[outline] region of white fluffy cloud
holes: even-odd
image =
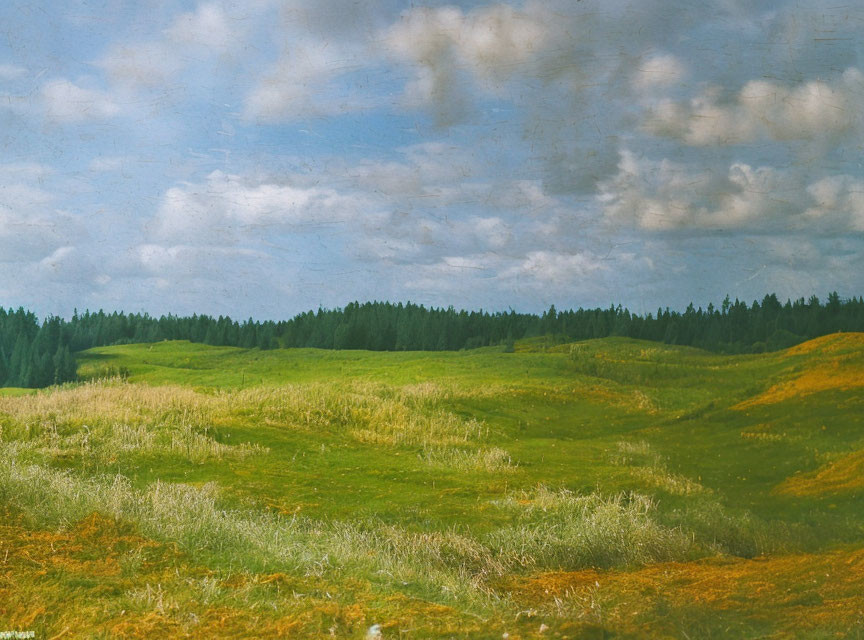
[[[119,114],[121,110],[114,98],[109,93],[98,90],[84,88],[64,79],[58,79],[47,82],[41,89],[41,97],[45,110],[46,117],[50,120],[61,123],[78,123],[90,120],[100,120],[113,117]]]
[[[530,11],[519,11],[510,6],[499,4],[479,8],[466,14],[456,7],[431,8],[419,7],[408,12],[385,33],[384,43],[390,54],[410,64],[414,70],[414,77],[405,88],[405,103],[414,107],[434,106],[441,122],[452,122],[462,117],[470,99],[462,85],[461,74],[465,73],[484,90],[494,94],[549,44],[548,16],[536,7]]]
[[[196,239],[203,244],[233,244],[243,235],[257,230],[292,229],[296,231],[323,225],[351,220],[361,208],[355,198],[325,187],[301,187],[284,184],[262,182],[256,179],[214,171],[203,183],[187,184],[170,188],[163,198],[152,226],[154,236],[163,239]]]
[[[346,79],[352,72],[365,67],[356,48],[341,46],[332,42],[298,39],[289,45],[278,61],[262,75],[244,101],[243,115],[246,120],[261,123],[276,123],[308,118],[330,117],[373,108],[380,105],[383,101],[363,90],[360,84]],[[337,85],[340,80],[345,86]]]
[[[265,253],[248,249],[187,245],[177,245],[165,246],[154,244],[142,244],[133,248],[131,257],[133,265],[140,265],[146,273],[156,277],[169,277],[175,280],[194,278],[220,278],[218,265],[231,261],[236,268],[240,262],[246,264],[246,270],[250,263],[258,263],[268,258]]]
[[[814,206],[806,209],[805,216],[811,220],[814,228],[822,228],[829,231],[838,229],[864,232],[864,179],[854,177],[846,175],[828,177],[813,183],[806,190],[814,202]]]
[[[541,283],[565,283],[591,276],[597,272],[607,268],[599,257],[589,252],[575,253],[561,253],[542,250],[530,251],[522,261],[504,271],[503,276],[513,278],[528,277]]]
[[[598,198],[608,223],[614,226],[632,226],[648,231],[698,230],[710,229],[731,231],[752,230],[795,232],[802,231],[815,235],[864,231],[864,181],[847,176],[830,176],[808,184],[800,170],[754,167],[744,163],[733,163],[725,169],[697,168],[668,160],[657,161],[637,157],[627,150],[622,154],[618,175],[603,184]]]
[[[747,83],[731,101],[723,102],[720,88],[714,87],[688,102],[664,101],[654,107],[645,121],[645,127],[650,133],[671,137],[695,146],[739,144],[764,139],[783,141],[796,140],[815,141],[836,140],[845,135],[859,136],[863,133],[861,101],[864,96],[864,75],[856,68],[849,68],[832,82],[813,80],[791,87],[767,80],[754,80]]]

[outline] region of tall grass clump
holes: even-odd
[[[499,447],[472,449],[449,447],[436,447],[424,446],[418,457],[430,466],[454,471],[467,472],[479,471],[493,473],[505,473],[515,471],[517,466],[507,452]]]
[[[621,493],[609,496],[593,493],[582,495],[566,490],[553,491],[541,486],[533,493],[524,493],[503,501],[499,506],[515,514],[515,523],[490,535],[489,544],[505,558],[525,569],[576,569],[588,567],[629,566],[690,557],[695,551],[693,536],[679,527],[665,526],[658,521],[656,503],[649,497],[634,493]]]
[[[439,406],[444,393],[432,385],[416,385],[401,389],[379,384],[356,382],[343,385],[321,384],[287,385],[269,388],[255,388],[229,394],[235,405],[246,407],[247,412],[269,425],[308,430],[344,433],[362,442],[386,445],[450,445],[482,440],[488,436],[488,427],[474,419],[465,419]]]
[[[617,452],[610,458],[615,465],[628,466],[630,475],[644,484],[652,488],[661,490],[676,496],[687,496],[699,494],[708,494],[712,491],[698,482],[687,477],[669,470],[663,457],[653,449],[647,441],[622,441],[617,444]]]
[[[57,458],[79,458],[85,463],[101,463],[134,454],[173,457],[197,463],[228,458],[242,458],[267,452],[266,448],[248,443],[228,444],[220,442],[213,436],[213,426],[223,414],[212,397],[182,388],[133,385],[114,380],[104,380],[71,387],[52,389],[24,397],[0,399],[0,440],[21,442],[41,454]]]
[[[345,435],[361,442],[385,446],[418,446],[432,449],[482,442],[488,437],[488,427],[478,420],[462,417],[440,406],[447,393],[435,385],[415,385],[403,388],[367,383],[285,385],[204,393],[177,386],[154,387],[117,380],[100,380],[76,386],[50,389],[20,398],[0,397],[0,439],[26,441],[45,454],[57,457],[75,457],[100,462],[131,454],[176,456],[194,462],[227,458],[241,458],[267,452],[258,445],[221,443],[215,436],[216,428],[238,419],[284,428]],[[485,449],[470,459],[452,461],[460,465],[503,468],[504,460],[495,449]]]

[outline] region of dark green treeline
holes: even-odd
[[[352,303],[341,309],[321,309],[300,314],[287,321],[236,321],[229,318],[198,315],[188,317],[96,312],[76,313],[70,321],[51,317],[40,325],[34,315],[23,310],[0,310],[0,383],[9,386],[39,387],[75,379],[72,353],[97,346],[167,340],[187,340],[213,345],[266,349],[298,347],[337,349],[402,350],[455,350],[497,345],[507,347],[520,338],[546,336],[557,342],[616,336],[622,336],[692,346],[725,353],[751,353],[781,349],[815,337],[839,331],[864,331],[864,297],[844,299],[832,292],[823,303],[816,297],[782,303],[772,294],[750,304],[726,298],[719,307],[695,308],[692,304],[683,312],[660,309],[654,314],[638,315],[620,307],[558,311],[553,307],[540,315],[512,312],[471,312],[383,302]]]
[[[74,380],[76,376],[76,364],[70,349],[71,325],[59,318],[53,317],[47,319],[40,325],[35,314],[21,309],[16,311],[0,309],[0,386],[21,387],[43,387],[68,381]]]

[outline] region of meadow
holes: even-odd
[[[80,382],[37,391],[3,390],[0,405],[0,630],[33,630],[39,638],[225,638],[364,637],[375,624],[384,638],[791,638],[864,637],[864,334],[834,334],[774,353],[732,356],[618,337],[559,345],[542,338],[518,341],[512,354],[496,347],[456,352],[383,352],[292,349],[265,351],[175,342],[101,347],[78,354]]]

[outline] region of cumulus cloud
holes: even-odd
[[[733,163],[725,169],[698,168],[668,160],[639,159],[631,152],[622,152],[618,175],[603,184],[598,196],[607,222],[614,226],[631,226],[649,231],[700,230],[805,232],[818,235],[864,230],[864,181],[847,175],[830,176],[808,183],[803,172],[796,169],[779,169],[768,166],[754,167],[745,163]]]
[[[148,243],[135,246],[132,250],[130,258],[133,267],[140,266],[144,271],[152,276],[176,279],[201,278],[221,278],[219,265],[229,260],[236,268],[243,263],[245,271],[250,265],[267,259],[267,254],[250,249],[207,246],[183,245],[172,245],[166,246]]]
[[[61,123],[78,123],[90,120],[101,120],[117,116],[121,110],[114,98],[106,92],[81,87],[65,79],[58,79],[47,82],[41,89],[41,95],[47,119]]]
[[[548,44],[549,28],[539,11],[519,11],[507,5],[491,5],[466,13],[455,7],[430,8],[418,7],[408,12],[385,33],[384,43],[391,54],[411,65],[415,75],[405,88],[405,103],[414,107],[433,106],[441,124],[456,122],[465,115],[470,98],[462,74],[467,73],[483,90],[494,93]]]
[[[271,67],[258,80],[255,86],[245,99],[243,113],[246,120],[262,123],[277,123],[313,117],[324,117],[340,115],[374,108],[384,102],[361,89],[362,81],[350,80],[351,73],[362,69],[364,65],[359,63],[357,51],[329,42],[307,40],[296,40]]]
[[[813,80],[791,87],[767,80],[754,80],[749,82],[729,101],[724,102],[720,88],[714,87],[688,102],[663,101],[652,109],[645,121],[645,129],[653,134],[671,137],[695,146],[740,144],[762,139],[778,140],[835,141],[848,134],[860,136],[862,132],[862,116],[860,104],[864,94],[864,75],[856,68],[849,68],[832,82]]]
[[[805,210],[805,216],[811,221],[814,228],[822,228],[826,230],[846,229],[860,232],[864,232],[864,179],[854,177],[847,175],[826,177],[808,186],[807,191],[815,205]]]
[[[172,187],[165,193],[152,226],[152,231],[156,237],[165,239],[208,238],[202,243],[221,244],[236,242],[238,235],[257,229],[269,230],[290,228],[300,230],[352,219],[360,207],[354,198],[325,187],[299,187],[286,184],[269,183],[251,178],[215,171],[208,176],[205,182]]]
[[[230,8],[240,14],[240,19],[233,19],[232,14],[223,3],[205,2],[198,5],[195,10],[178,15],[158,37],[137,42],[123,42],[113,45],[96,63],[116,84],[128,88],[143,88],[161,85],[196,61],[209,56],[225,55],[239,48],[247,33],[245,16],[259,7],[253,2],[247,6]]]
[[[611,180],[603,184],[598,198],[604,208],[604,214],[610,223],[629,225],[652,231],[684,229],[726,229],[788,227],[795,225],[802,212],[800,206],[804,192],[798,175],[768,167],[753,167],[744,163],[734,163],[725,170],[698,169],[666,159],[658,161],[636,157],[632,152],[623,151],[618,174]]]
[[[201,3],[195,11],[184,13],[177,17],[165,33],[166,39],[172,43],[197,45],[217,51],[224,51],[236,45],[238,32],[241,31],[237,23],[232,23],[224,9],[214,3]]]

